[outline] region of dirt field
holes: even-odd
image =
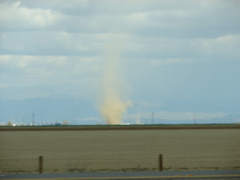
[[[76,130],[40,131],[0,131],[0,173],[38,173],[38,157],[43,155],[44,166],[43,168],[45,173],[56,172],[73,172],[106,171],[158,171],[158,158],[159,154],[163,154],[163,162],[164,170],[187,170],[236,169],[240,170],[240,129],[185,129],[165,130],[161,129],[149,130],[97,130],[87,131]]]

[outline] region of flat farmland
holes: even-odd
[[[236,128],[212,128],[204,128],[200,129],[196,128],[164,129],[152,129],[144,128],[136,130],[126,129],[122,128],[117,130],[112,129],[92,130],[87,129],[83,130],[75,129],[36,129],[27,130],[19,129],[12,130],[0,130],[0,173],[38,173],[38,157],[43,155],[43,169],[44,173],[59,172],[79,172],[124,171],[157,171],[159,164],[158,155],[163,154],[163,170],[208,170],[219,169],[223,170],[232,169],[236,169],[240,170],[240,129]]]

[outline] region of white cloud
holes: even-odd
[[[72,33],[63,31],[43,32],[34,31],[29,33],[21,32],[8,32],[0,34],[2,42],[1,46],[3,46],[1,50],[2,54],[37,55],[61,55],[70,56],[74,55],[87,56],[94,56],[103,54],[104,49],[107,44],[111,40],[113,36],[115,37],[120,36],[125,39],[127,39],[130,37],[128,34],[120,33],[94,33],[96,34],[88,33]]]
[[[239,33],[235,35],[230,35],[222,36],[214,38],[186,38],[188,39],[180,38],[154,37],[149,37],[133,36],[127,44],[126,48],[126,52],[137,57],[145,58],[164,59],[180,59],[178,58],[185,59],[200,59],[223,60],[228,60],[230,59],[225,57],[239,58],[240,54],[238,50],[240,46],[239,41],[240,43],[240,38]]]
[[[77,56],[10,56],[0,56],[1,70],[1,88],[4,92],[7,88],[14,89],[11,91],[21,91],[21,89],[26,89],[25,92],[32,91],[37,91],[33,95],[29,94],[25,94],[22,98],[27,98],[27,95],[36,97],[42,93],[42,96],[49,95],[61,93],[80,97],[84,97],[90,88],[92,93],[87,96],[93,98],[94,96],[94,90],[97,85],[100,72],[102,68],[99,57],[94,57],[88,58]],[[13,96],[12,92],[6,92],[4,98],[6,99],[15,97],[16,95]],[[21,92],[14,92],[20,97]]]
[[[82,77],[89,76],[89,77],[96,76],[99,72],[101,67],[99,58],[95,57],[88,58],[79,56],[69,56],[71,57],[65,56],[6,56],[2,55],[0,58],[0,62],[2,65],[2,75],[6,77],[12,76],[10,74],[15,74],[14,70],[19,73],[23,76],[27,76],[30,78],[25,79],[21,79],[24,81],[16,82],[7,81],[10,83],[21,83],[31,81],[28,83],[33,85],[37,84],[40,85],[40,79],[44,79],[47,84],[52,79],[52,83],[59,83],[59,81],[64,82],[70,80],[70,82],[72,77],[78,78],[75,76],[81,75],[80,77],[85,74],[86,75]],[[21,78],[20,76],[15,78]],[[10,69],[13,71],[8,71]]]
[[[21,32],[10,32],[4,33],[0,36],[2,41],[2,54],[8,54],[41,55],[77,55],[75,54],[81,55],[86,54],[90,55],[94,55],[102,47],[98,46],[99,41],[94,41],[94,36],[91,36],[91,34],[81,34],[62,32],[63,31],[55,32],[42,32],[34,31],[29,33]]]
[[[209,39],[196,39],[191,42],[190,43],[199,55],[206,55],[212,57],[213,55],[216,59],[220,57],[226,57],[239,58],[240,56],[239,50],[240,42],[240,34],[235,34],[237,35],[227,35]]]
[[[41,9],[37,8],[35,9],[31,9],[24,7],[21,6],[21,2],[19,0],[18,2],[10,3],[6,3],[0,4],[1,13],[0,16],[0,20],[2,29],[6,30],[8,29],[17,30],[26,29],[24,30],[31,29],[44,28],[53,26],[55,24],[62,18],[60,14],[53,12],[49,9]]]
[[[155,35],[161,36],[190,37],[202,37],[207,36],[214,37],[223,35],[230,31],[236,33],[235,29],[238,27],[236,17],[240,15],[236,1],[221,2],[193,1],[159,1],[112,1],[77,1],[73,0],[69,1],[53,1],[45,3],[41,1],[41,3],[23,0],[21,3],[17,1],[11,3],[7,2],[1,4],[1,19],[2,29],[21,30],[37,30],[41,29],[54,30],[73,32],[91,32],[95,33],[104,32],[111,32],[113,26],[117,26],[121,31],[141,34],[150,36]]]
[[[164,59],[153,59],[152,58],[151,63],[153,66],[164,65],[179,63],[186,63],[194,61],[196,61],[196,59],[184,58],[168,58]]]
[[[237,17],[240,16],[240,12],[236,1],[229,1],[213,2],[214,6],[206,1],[183,1],[179,2],[173,1],[165,2],[167,1],[157,1],[159,2],[154,9],[148,9],[147,7],[142,11],[138,12],[134,12],[130,14],[126,14],[124,17],[126,24],[135,29],[135,33],[141,34],[143,36],[161,36],[168,37],[189,38],[193,38],[216,37],[226,35],[229,33],[233,33],[234,34],[239,32],[239,22]]]

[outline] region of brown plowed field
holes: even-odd
[[[74,172],[109,171],[157,171],[159,163],[158,158],[161,153],[163,156],[163,170],[198,170],[227,169],[240,169],[240,127],[236,125],[198,125],[194,126],[186,125],[184,126],[180,125],[178,126],[97,126],[35,127],[0,127],[0,173],[34,173],[38,172],[38,157],[43,155],[43,171],[47,173],[54,172]]]

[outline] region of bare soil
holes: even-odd
[[[134,130],[126,129],[94,130],[64,129],[52,130],[47,128],[39,130],[35,129],[27,130],[0,130],[0,173],[38,173],[38,157],[43,155],[43,169],[44,173],[59,172],[79,172],[124,171],[157,171],[159,164],[158,155],[163,154],[163,170],[206,170],[219,169],[223,170],[232,169],[236,169],[240,170],[240,130],[237,128],[190,129],[186,128],[176,129],[142,129]]]

